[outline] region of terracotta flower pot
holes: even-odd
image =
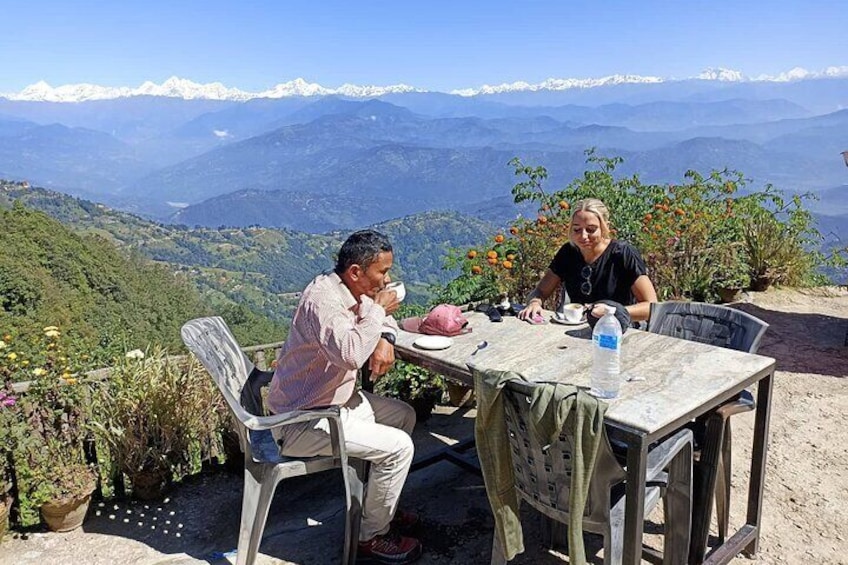
[[[65,532],[73,530],[81,526],[85,519],[91,499],[91,493],[75,497],[66,498],[45,502],[41,507],[41,511],[42,517],[49,530],[56,532]]]
[[[751,289],[759,292],[766,291],[770,287],[772,283],[772,278],[765,276],[760,276],[753,279],[751,283]]]

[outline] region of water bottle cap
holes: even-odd
[[[605,311],[604,315],[611,315],[615,316],[616,308],[608,305],[605,305]]]

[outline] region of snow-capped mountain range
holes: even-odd
[[[29,86],[17,93],[0,94],[0,98],[18,101],[75,102],[112,99],[137,96],[156,96],[189,99],[244,101],[256,98],[283,98],[288,97],[338,95],[355,98],[375,97],[393,93],[428,92],[428,90],[401,84],[386,86],[362,86],[345,84],[337,88],[327,88],[316,83],[309,83],[301,78],[278,84],[270,89],[255,93],[227,87],[219,82],[200,84],[186,79],[171,77],[160,85],[147,81],[137,88],[123,87],[106,87],[89,84],[76,84],[53,87],[43,81]],[[450,94],[466,97],[489,94],[532,91],[558,91],[624,84],[643,84],[669,82],[684,80],[700,80],[730,82],[788,82],[812,79],[848,77],[848,66],[832,66],[817,72],[797,67],[777,75],[762,75],[755,77],[747,77],[738,71],[721,68],[706,69],[697,76],[681,79],[634,75],[615,75],[599,78],[577,79],[549,79],[533,85],[524,81],[453,90]]]

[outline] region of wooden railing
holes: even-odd
[[[242,349],[259,369],[266,370],[269,368],[266,362],[265,352],[269,350],[274,350],[274,358],[284,343],[285,342],[277,342],[273,343],[252,346],[244,347]],[[254,355],[251,357],[251,352]]]
[[[267,370],[268,366],[266,363],[266,351],[273,350],[275,355],[282,346],[284,342],[277,342],[244,347],[242,349],[257,367],[263,370]],[[90,382],[104,381],[108,379],[112,371],[112,367],[106,367],[85,372],[83,377],[85,381]],[[12,384],[12,389],[15,394],[19,394],[26,393],[32,385],[33,381],[21,381]],[[173,355],[165,358],[165,361],[179,361],[185,358],[185,355]]]

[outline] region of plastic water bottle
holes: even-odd
[[[620,324],[615,317],[615,308],[607,306],[605,314],[596,324],[593,331],[593,363],[590,386],[590,394],[602,398],[615,398],[618,394],[621,382],[620,367],[620,359],[622,332]]]

